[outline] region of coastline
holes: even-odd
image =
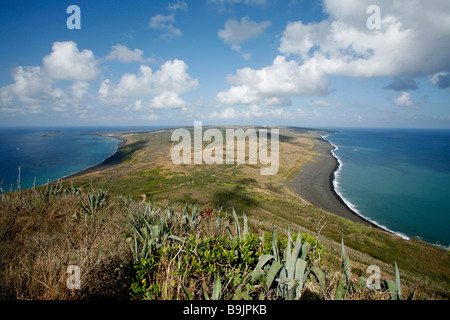
[[[304,165],[300,172],[295,175],[290,185],[294,192],[315,206],[332,213],[352,221],[361,223],[367,226],[380,228],[386,231],[391,232],[363,217],[349,207],[336,191],[333,182],[340,165],[338,159],[334,156],[332,152],[336,147],[319,135],[313,139],[317,140],[316,149],[318,151],[317,162],[311,162]],[[118,133],[99,133],[95,135],[101,136],[106,135],[123,141],[117,144],[117,150],[110,156],[98,164],[89,167],[61,178],[61,180],[68,179],[108,169],[120,164],[125,157],[123,149],[127,142],[126,138],[117,136]]]
[[[72,133],[64,134],[56,133],[41,135],[42,136],[65,135],[87,135],[104,136],[111,137],[122,141],[117,144],[117,150],[111,155],[99,163],[91,166],[79,171],[75,172],[54,180],[49,182],[51,183],[55,182],[59,180],[64,180],[80,176],[87,174],[104,170],[111,168],[122,163],[125,157],[125,153],[123,152],[123,148],[127,143],[128,139],[124,138],[123,135],[128,134],[154,132],[151,130],[140,130],[136,131],[112,132],[85,133]],[[159,129],[153,131],[157,131],[162,129]]]
[[[124,159],[125,155],[122,150],[128,139],[122,137],[118,137],[109,133],[107,134],[96,134],[100,136],[107,135],[110,137],[113,137],[122,141],[117,144],[117,148],[115,152],[107,158],[101,162],[95,165],[89,167],[77,172],[68,175],[57,180],[61,180],[68,179],[99,171],[105,170],[113,167],[121,163]]]
[[[300,171],[294,177],[290,184],[290,186],[295,193],[313,205],[327,211],[354,222],[360,223],[364,225],[378,228],[385,229],[366,219],[351,209],[339,195],[335,190],[333,182],[337,171],[340,165],[338,159],[334,156],[332,152],[335,148],[329,141],[320,136],[313,138],[318,142],[315,148],[318,153],[316,157],[317,162],[311,162],[304,165]]]

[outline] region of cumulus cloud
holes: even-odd
[[[156,61],[152,58],[144,58],[144,51],[140,49],[136,49],[132,50],[126,46],[121,44],[117,44],[112,47],[111,51],[105,58],[105,60],[114,60],[125,63],[142,62],[148,62],[153,63]]]
[[[12,74],[14,81],[13,83],[0,88],[0,103],[4,106],[10,105],[16,101],[21,104],[29,105],[21,108],[30,113],[38,113],[42,112],[42,105],[46,105],[55,111],[67,111],[69,107],[77,105],[83,98],[86,94],[89,88],[89,81],[94,80],[98,74],[97,62],[91,50],[84,50],[80,52],[74,42],[71,41],[67,42],[54,42],[51,53],[43,58],[43,66],[19,66],[15,68]],[[59,80],[64,80],[73,81],[72,85],[65,88],[56,87]]]
[[[267,28],[272,25],[270,21],[266,21],[259,23],[250,20],[248,16],[245,16],[240,21],[233,19],[228,19],[224,25],[224,29],[220,29],[218,32],[218,36],[223,39],[226,44],[231,44],[233,49],[242,55],[246,59],[250,59],[250,54],[241,51],[241,44],[244,42],[257,37]]]
[[[322,61],[322,72],[329,74],[367,78],[381,76],[397,77],[402,76],[422,76],[448,69],[450,63],[446,56],[450,48],[450,22],[447,15],[450,9],[450,3],[446,1],[433,1],[425,6],[419,1],[376,1],[381,10],[381,30],[368,30],[366,23],[369,15],[365,14],[368,6],[374,3],[370,0],[358,1],[349,1],[325,0],[323,3],[325,12],[329,15],[329,19],[316,23],[305,24],[301,21],[293,22],[287,25],[280,43],[280,52],[286,55],[300,55],[304,60],[315,59]]]
[[[186,106],[186,102],[182,99],[181,99],[177,93],[168,91],[164,91],[159,95],[154,97],[151,102],[150,106],[153,108],[158,109],[164,109],[185,108]]]
[[[54,42],[52,49],[53,51],[43,59],[43,67],[52,79],[78,81],[90,81],[95,80],[99,72],[97,65],[97,62],[92,51],[86,49],[80,52],[77,47],[76,43],[72,41],[65,42]]]
[[[39,103],[48,98],[52,90],[53,79],[46,74],[41,67],[35,66],[26,66],[24,67],[20,66],[14,69],[12,76],[15,82],[9,85],[0,88],[0,92],[1,100],[3,105],[9,105],[15,97],[21,102],[27,104],[34,104]]]
[[[140,99],[154,97],[150,105],[155,108],[168,108],[183,107],[187,104],[179,97],[179,94],[193,90],[198,86],[198,80],[191,77],[187,72],[188,66],[184,61],[175,59],[164,63],[159,70],[154,73],[151,68],[145,65],[141,65],[137,74],[131,74],[127,73],[122,76],[118,84],[113,84],[111,80],[107,79],[102,82],[98,94],[99,99],[103,104],[114,105],[128,105],[132,99]]]
[[[229,90],[225,91],[219,92],[217,96],[220,102],[224,104],[249,104],[269,101],[272,99],[278,99],[278,101],[289,101],[289,96],[298,96],[321,95],[328,93],[329,80],[324,75],[317,71],[318,68],[317,61],[311,60],[301,66],[294,60],[287,61],[284,56],[277,56],[272,65],[256,70],[249,68],[238,69],[236,75],[229,75],[227,81],[233,85]]]
[[[400,96],[394,99],[394,103],[398,106],[404,107],[408,107],[412,109],[418,109],[418,107],[415,103],[411,101],[411,94],[408,92],[402,92]]]
[[[228,82],[232,85],[230,89],[217,93],[217,99],[224,104],[243,104],[260,103],[273,99],[283,98],[288,99],[292,96],[317,96],[329,94],[330,76],[346,76],[361,79],[368,79],[376,77],[390,77],[395,80],[386,88],[401,91],[414,89],[417,85],[412,77],[434,75],[430,82],[444,88],[449,84],[446,70],[450,70],[450,60],[447,55],[450,50],[450,20],[447,15],[450,10],[450,2],[443,0],[432,1],[425,6],[419,1],[392,1],[386,0],[376,1],[381,9],[381,30],[372,30],[367,27],[367,20],[369,16],[365,10],[374,2],[370,0],[352,0],[343,2],[338,0],[323,0],[324,13],[329,17],[323,21],[306,23],[299,21],[289,22],[282,34],[279,49],[280,55],[275,59],[273,64],[257,70],[246,68],[237,70],[236,75],[228,76]],[[406,95],[398,101],[405,104]]]
[[[152,17],[149,23],[148,27],[154,29],[163,30],[167,32],[161,35],[161,37],[166,38],[179,37],[183,34],[182,33],[180,29],[174,27],[175,20],[175,16],[173,13],[168,15],[159,14],[155,16]]]

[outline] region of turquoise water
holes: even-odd
[[[416,237],[432,243],[448,246],[450,241],[450,130],[372,129],[339,129],[339,133],[333,133],[324,137],[337,147],[333,152],[340,162],[340,166],[335,175],[334,183],[336,190],[348,205],[358,213],[377,224],[406,238]]]
[[[28,188],[34,185],[38,186],[58,179],[100,163],[116,152],[118,144],[122,141],[115,138],[95,135],[95,133],[106,132],[149,130],[161,129],[154,127],[139,127],[135,128],[121,127],[64,127],[42,128],[38,127],[8,128],[2,127],[0,131],[0,181],[3,191],[16,190],[20,166],[20,182],[21,188]]]
[[[429,242],[448,246],[450,242],[450,130],[356,129],[339,129],[339,133],[331,133],[325,138],[338,147],[333,152],[341,164],[334,183],[337,191],[348,205],[361,215],[381,226],[405,237],[417,237]],[[162,129],[163,127],[134,128],[116,127],[96,128],[79,127],[75,128],[0,128],[0,178],[1,188],[5,191],[17,188],[18,167],[20,167],[21,187],[26,188],[55,180],[99,163],[114,153],[120,140],[94,135],[99,132],[151,130]],[[73,135],[76,133],[92,133],[87,135]],[[58,134],[54,136],[41,136],[48,134]]]

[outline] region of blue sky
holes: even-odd
[[[0,62],[0,126],[104,125],[192,125],[195,120],[207,124],[235,124],[286,125],[310,127],[415,127],[450,128],[450,1],[330,0],[317,1],[297,0],[259,0],[85,1],[17,1],[1,3]],[[74,4],[81,9],[81,29],[68,29],[66,23],[71,14],[66,13],[67,7]],[[378,11],[368,10],[373,4]]]

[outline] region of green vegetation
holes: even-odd
[[[1,195],[1,230],[0,290],[3,299],[92,299],[103,298],[126,299],[333,299],[338,293],[336,275],[345,274],[347,284],[352,284],[353,290],[344,298],[391,299],[389,287],[376,291],[357,284],[347,268],[342,272],[333,266],[333,257],[324,245],[310,234],[300,232],[292,237],[281,229],[273,227],[271,232],[249,226],[251,220],[244,215],[240,216],[233,210],[226,212],[206,206],[173,204],[162,206],[150,203],[136,202],[129,197],[111,195],[101,190],[83,190],[59,183],[54,186],[25,190]],[[70,264],[81,268],[81,290],[71,290],[66,287],[68,275],[65,271]],[[401,296],[398,274],[394,283],[395,299]]]
[[[314,153],[309,132],[283,129],[280,141],[280,175],[261,177],[258,166],[238,165],[203,166],[187,165],[174,166],[168,157],[170,146],[170,131],[125,135],[126,143],[121,150],[124,162],[114,167],[45,186],[0,195],[0,294],[2,299],[92,299],[96,298],[133,299],[398,299],[412,295],[417,299],[448,299],[450,290],[450,259],[448,250],[414,239],[408,241],[386,232],[349,221],[310,205],[291,192],[287,186],[290,178]],[[81,290],[69,290],[66,286],[68,265],[78,265],[81,270]],[[367,287],[368,268],[371,264],[381,268],[381,289],[375,290]]]

